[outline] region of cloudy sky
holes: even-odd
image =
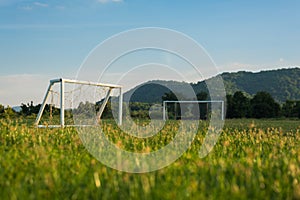
[[[300,66],[300,1],[294,0],[253,0],[249,1],[231,0],[214,0],[210,1],[188,0],[76,0],[69,1],[63,0],[44,1],[40,0],[33,1],[29,0],[0,0],[0,104],[16,106],[33,100],[36,104],[40,102],[45,92],[49,79],[59,77],[67,77],[74,78],[81,64],[94,47],[109,37],[120,32],[130,29],[145,27],[161,27],[175,30],[188,35],[204,47],[216,64],[220,72],[227,71],[238,71],[242,70],[255,71],[295,66]]]

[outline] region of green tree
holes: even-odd
[[[200,103],[199,105],[200,119],[207,119],[208,115],[207,117],[209,111],[209,107],[208,103]],[[195,96],[197,96],[197,100],[200,101],[208,100],[208,93],[203,91],[199,93]],[[196,109],[191,109],[194,110]]]
[[[269,93],[263,91],[256,93],[256,94],[250,102],[251,104],[251,116],[255,118],[267,118],[278,117],[280,112],[280,106],[273,98]]]
[[[202,91],[202,92],[199,93],[195,96],[197,96],[197,100],[201,101],[202,100],[207,100],[208,98],[208,93]]]
[[[227,95],[226,96],[226,118],[233,118],[234,114],[233,109],[234,111],[233,106],[233,95],[229,94]]]
[[[21,114],[25,115],[26,116],[30,114],[29,111],[29,107],[25,104],[22,103],[20,107],[21,107]]]
[[[232,118],[244,118],[249,116],[250,108],[250,100],[240,91],[236,91],[238,92],[235,92],[232,98],[232,108],[231,106],[232,112]]]
[[[20,107],[21,107],[20,115],[21,114],[25,116],[28,116],[34,114],[38,114],[39,110],[40,110],[41,104],[39,104],[35,106],[34,105],[32,100],[29,105],[29,103],[26,104],[22,103]],[[45,110],[47,110],[49,106],[50,105],[46,105]]]
[[[4,113],[4,109],[5,109],[3,105],[1,103],[0,106],[0,114]]]
[[[282,112],[285,117],[296,117],[300,118],[300,101],[296,101],[288,100],[283,104],[282,108]]]
[[[283,104],[282,109],[282,114],[286,117],[298,117],[297,102],[298,101],[286,100],[287,101]]]
[[[112,105],[111,101],[108,101],[104,109],[102,116],[102,118],[109,119],[113,118],[112,109]],[[96,105],[96,110],[98,111],[100,107],[100,105]]]
[[[298,117],[300,120],[300,101],[297,101],[296,105],[296,109],[298,112]]]
[[[174,103],[172,104],[168,103],[167,105],[168,117],[170,118],[177,119],[178,116],[181,116],[181,112],[180,105],[179,103]],[[178,99],[182,100],[182,95],[180,94],[175,95],[173,92],[168,92],[170,93],[165,93],[162,97],[162,101],[178,101]]]

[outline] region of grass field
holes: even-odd
[[[133,174],[122,172],[106,167],[90,155],[81,142],[75,128],[57,129],[37,129],[23,123],[4,120],[0,120],[0,199],[129,199],[277,199],[300,199],[300,121],[283,119],[279,120],[262,120],[242,119],[240,120],[226,120],[224,130],[212,152],[206,157],[200,160],[198,153],[204,136],[205,124],[201,126],[197,135],[188,151],[175,162],[167,167],[157,171],[143,174]],[[104,121],[103,126],[107,128],[113,133],[116,140],[124,143],[128,143],[116,126],[109,121]],[[165,145],[173,136],[164,133],[165,140],[159,143],[149,139],[148,143],[151,149],[157,149]],[[165,126],[166,130],[176,127],[176,121],[171,121]]]

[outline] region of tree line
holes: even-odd
[[[273,97],[267,92],[262,91],[257,93],[252,97],[247,96],[242,91],[238,91],[233,94],[227,95],[225,104],[226,106],[226,118],[276,118],[280,117],[293,118],[300,118],[300,100],[287,100],[281,104],[275,101]],[[31,116],[36,115],[39,111],[41,104],[35,105],[31,102],[26,104],[21,104],[21,110],[18,112],[14,111],[11,107],[5,107],[0,104],[0,117],[6,117]],[[134,102],[130,102],[128,111],[132,117],[139,118],[149,118],[149,110],[153,104],[150,103]],[[205,119],[209,117],[209,104],[199,104],[200,115],[199,119]],[[46,104],[44,112],[45,115],[59,115],[60,109]],[[181,115],[180,110],[185,110],[176,108],[176,106],[169,105],[168,110],[168,114],[174,119]],[[171,92],[163,94],[162,101],[171,100],[178,100],[178,96]],[[109,101],[103,113],[103,118],[112,118],[111,104]],[[83,103],[78,106],[77,110],[84,110],[87,106],[96,110],[99,109],[99,105],[95,104],[91,105],[91,104]],[[201,92],[197,94],[197,100],[209,100],[209,95],[205,92]],[[67,111],[71,116],[71,111]],[[159,113],[157,116],[160,117]],[[158,114],[159,110],[157,110]]]
[[[0,117],[4,118],[19,117],[25,117],[30,116],[37,115],[40,109],[41,105],[42,104],[34,105],[32,100],[31,102],[26,104],[22,103],[20,106],[20,111],[16,111],[12,108],[10,106],[4,107],[1,103],[0,106]],[[52,116],[56,115],[59,115],[60,109],[50,105],[51,104],[46,104],[45,107],[44,112],[49,115],[50,112]]]
[[[264,91],[258,92],[252,97],[247,97],[242,91],[238,91],[233,94],[226,95],[226,118],[276,118],[280,117],[295,118],[300,118],[300,101],[287,100],[282,104],[278,104],[270,94],[270,93]],[[206,119],[209,111],[209,104],[199,104],[200,115],[200,119]],[[162,98],[163,101],[172,100],[178,100],[178,98],[181,98],[180,95],[176,95],[171,92],[165,94]],[[172,117],[181,116],[180,109],[173,108],[176,106],[170,106],[168,109]],[[197,100],[210,100],[209,95],[205,92],[201,92],[197,94]]]
[[[257,93],[251,98],[247,97],[242,91],[238,91],[231,95],[226,95],[226,102],[227,106],[226,117],[229,118],[273,118],[282,117],[293,118],[297,117],[300,118],[300,101],[285,100],[287,101],[281,105],[275,101],[273,97],[267,92],[262,91]]]

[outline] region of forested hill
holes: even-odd
[[[300,68],[291,68],[289,69],[283,69],[266,71],[256,72],[257,73],[243,71],[234,73],[224,73],[220,75],[222,76],[227,94],[232,94],[237,91],[242,91],[251,96],[255,94],[260,91],[265,91],[271,94],[273,98],[280,102],[284,102],[286,100],[300,100]],[[193,85],[196,92],[198,92],[205,89],[205,83],[203,81]]]
[[[225,87],[227,94],[232,94],[237,91],[242,91],[251,96],[255,94],[260,91],[264,91],[268,92],[272,95],[274,99],[280,102],[284,102],[286,100],[300,100],[300,68],[291,68],[289,69],[283,69],[266,71],[256,72],[257,73],[243,71],[239,72],[231,73],[225,73],[221,74],[222,78],[223,78]],[[170,91],[165,86],[170,86],[174,87],[179,88],[189,83],[170,81],[161,81],[152,81],[145,83],[141,86],[139,86],[125,93],[125,99],[131,97],[131,101],[136,102],[146,102],[150,103],[155,102],[161,102],[161,98],[163,94]],[[190,84],[194,89],[197,94],[202,91],[206,91],[205,81],[202,81],[195,84]],[[184,94],[185,90],[182,90],[182,94]]]
[[[169,93],[170,91],[171,90],[167,88],[172,88],[180,93],[184,95],[186,91],[185,90],[186,86],[191,84],[187,83],[174,81],[166,81],[157,80],[153,81],[150,81],[140,85],[130,90],[124,94],[124,100],[127,101],[136,102],[157,103],[158,103],[162,101],[162,97],[165,93]]]

